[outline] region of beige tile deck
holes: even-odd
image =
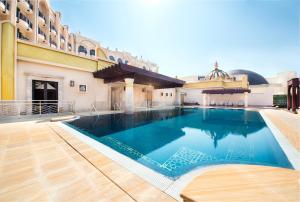
[[[270,167],[243,165],[231,165],[212,169],[205,172],[199,176],[183,190],[181,195],[184,201],[212,201],[233,202],[238,201],[242,202],[246,201],[253,202],[272,202],[287,201],[300,202],[300,186],[299,182],[300,172],[288,169]]]
[[[174,199],[159,190],[81,141],[54,123],[48,123],[23,122],[21,123],[0,124],[0,201],[122,201],[174,201]],[[182,193],[186,199],[197,201],[300,201],[299,192],[299,172],[291,170],[271,167],[251,166],[242,165],[238,166],[232,165],[210,170],[197,177]],[[287,136],[294,146],[298,148],[299,131],[292,129],[287,129],[292,122],[297,122],[297,118],[290,121],[285,121],[290,115],[282,115],[280,111],[274,111],[270,110],[265,113],[277,127]]]
[[[0,184],[0,201],[174,201],[172,198],[153,187],[136,176],[130,173],[104,157],[98,152],[96,152],[88,146],[63,131],[52,123],[44,123],[25,122],[21,123],[0,124]],[[74,149],[81,150],[82,154]],[[69,144],[75,145],[73,149]],[[55,132],[59,130],[59,134]]]

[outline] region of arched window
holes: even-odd
[[[79,53],[83,53],[87,54],[87,51],[85,47],[81,45],[78,47],[78,51]]]
[[[113,56],[109,56],[109,58],[111,61],[115,61],[115,58]]]
[[[118,63],[123,63],[122,59],[120,58],[118,58]]]
[[[128,64],[128,60],[125,60],[125,64]]]
[[[146,70],[146,68],[147,67],[143,66],[143,69]]]
[[[92,49],[91,48],[90,53],[91,56],[95,56],[95,51],[96,50]]]

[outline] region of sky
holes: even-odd
[[[300,0],[50,0],[53,9],[62,13],[62,23],[68,25],[72,32],[78,32],[99,42],[102,46],[129,52],[136,56],[142,57],[158,64],[160,73],[172,76],[205,75],[213,69],[214,62],[218,61],[220,70],[229,71],[235,69],[245,69],[254,71],[267,77],[274,76],[279,72],[291,70],[300,74]]]

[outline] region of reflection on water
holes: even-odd
[[[117,151],[172,179],[175,179],[181,175],[197,167],[226,163],[240,163],[268,165],[290,168],[293,168],[258,112],[242,110],[204,109],[185,109],[177,108],[173,110],[139,112],[132,115],[120,114],[97,116],[83,117],[67,124],[94,139],[107,145]]]

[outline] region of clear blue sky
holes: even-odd
[[[51,4],[54,9],[61,12],[63,23],[69,25],[72,32],[79,32],[98,41],[105,47],[116,48],[130,52],[134,55],[142,56],[160,65],[160,72],[172,76],[205,75],[212,69],[214,61],[218,60],[221,69],[227,71],[233,69],[249,69],[266,76],[271,76],[280,71],[293,70],[300,73],[300,0],[176,0],[51,0]]]

